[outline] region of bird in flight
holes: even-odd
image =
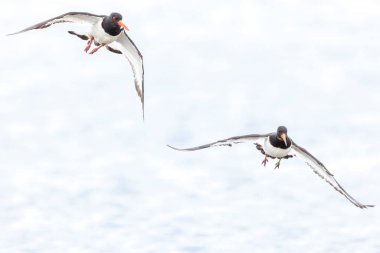
[[[265,157],[262,163],[265,167],[268,161],[268,158],[275,159],[279,159],[275,165],[275,169],[280,167],[280,163],[282,159],[287,159],[296,156],[300,158],[318,175],[333,187],[337,191],[347,198],[351,203],[360,208],[374,207],[374,205],[365,205],[359,202],[346,192],[333,176],[322,163],[305,149],[295,143],[287,134],[287,128],[283,126],[279,126],[276,132],[265,134],[253,134],[233,137],[221,140],[211,143],[195,147],[182,149],[167,145],[171,148],[180,151],[192,151],[219,146],[232,146],[233,144],[244,143],[253,143],[256,147]]]
[[[89,54],[93,54],[103,47],[116,54],[123,54],[128,60],[131,66],[134,75],[135,87],[142,104],[143,117],[144,119],[144,74],[143,57],[133,41],[132,41],[125,31],[129,28],[122,22],[122,15],[118,13],[112,13],[108,16],[104,15],[97,15],[85,12],[69,12],[64,14],[39,23],[24,29],[18,32],[7,35],[13,35],[36,29],[44,29],[54,24],[68,22],[86,24],[92,26],[87,34],[79,34],[73,31],[67,31],[69,33],[87,41],[87,44],[84,51]],[[119,48],[114,48],[114,42],[119,44]],[[89,50],[94,43],[95,47],[91,51]]]

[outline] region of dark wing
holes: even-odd
[[[253,134],[249,135],[237,136],[226,139],[221,140],[211,143],[195,147],[183,149],[176,148],[169,145],[166,145],[169,147],[176,150],[181,151],[193,151],[212,147],[223,146],[231,146],[234,144],[250,142],[253,143],[262,143],[266,137],[270,135],[270,134]]]
[[[30,30],[37,29],[43,29],[48,27],[54,24],[68,22],[79,23],[83,23],[94,24],[105,17],[104,15],[97,15],[89,13],[83,12],[69,12],[64,14],[50,19],[39,23],[27,28],[15,33],[9,34],[7,35],[13,35],[25,32]]]
[[[292,142],[292,148],[295,154],[300,158],[308,165],[313,169],[313,171],[328,183],[337,191],[347,198],[348,200],[356,206],[360,208],[374,207],[374,205],[366,205],[362,204],[355,199],[344,190],[343,188],[337,181],[334,177],[321,162],[316,158],[312,155],[305,149]]]
[[[142,55],[134,43],[126,33],[124,30],[124,33],[120,35],[116,41],[117,42],[121,45],[121,50],[123,54],[128,60],[132,68],[133,73],[135,82],[135,87],[142,104],[143,116],[144,119],[144,74],[143,57]]]

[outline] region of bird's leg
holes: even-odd
[[[273,169],[279,169],[280,163],[282,158],[279,158],[278,162],[275,164],[275,168]]]
[[[265,157],[263,161],[262,162],[262,166],[263,164],[265,168],[267,161],[268,163],[268,158],[267,157],[269,156],[265,155]]]
[[[98,51],[101,47],[105,46],[107,44],[101,44],[101,45],[93,49],[89,54],[93,54]]]
[[[94,41],[94,37],[92,36],[91,35],[90,39],[87,44],[86,48],[83,50],[87,53],[91,46],[93,41]]]

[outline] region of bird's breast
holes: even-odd
[[[109,44],[117,40],[121,33],[115,36],[113,36],[105,32],[105,31],[101,24],[102,22],[103,21],[99,21],[93,26],[89,34],[93,36],[95,41],[101,44]]]
[[[291,146],[285,149],[277,147],[275,147],[270,143],[269,138],[269,137],[265,139],[263,148],[266,154],[272,157],[280,158],[285,156],[288,155],[291,149]]]

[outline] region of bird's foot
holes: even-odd
[[[279,169],[281,160],[280,158],[279,160],[275,165],[274,169]]]
[[[263,161],[262,160],[262,165],[265,167],[268,161],[268,159],[266,155]]]
[[[94,41],[94,37],[92,35],[90,39],[91,40],[89,40],[85,49],[83,50],[87,53],[91,46],[93,41]]]
[[[103,44],[93,49],[89,54],[93,54],[98,51],[101,47],[105,46],[105,44]]]

